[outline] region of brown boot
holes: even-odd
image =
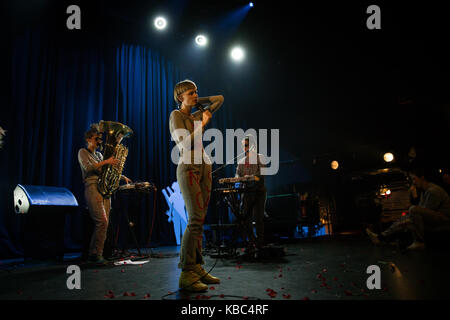
[[[201,277],[201,281],[206,284],[218,284],[220,283],[220,279],[211,275],[204,270],[200,264],[196,264],[194,270],[194,271],[197,275]]]
[[[200,281],[199,280],[200,278],[195,272],[191,271],[182,271],[179,280],[179,288],[185,290],[195,292],[202,292],[207,291],[208,287],[208,286]]]

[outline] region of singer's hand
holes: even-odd
[[[206,110],[206,111],[202,113],[202,125],[203,127],[207,125],[212,117],[212,115],[210,111]]]

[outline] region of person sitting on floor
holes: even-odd
[[[379,234],[373,233],[370,229],[365,230],[374,244],[382,244],[390,241],[397,234],[410,231],[414,242],[406,249],[412,250],[425,248],[425,231],[441,226],[446,225],[450,226],[450,198],[446,191],[439,186],[429,181],[429,178],[424,169],[414,169],[411,175],[414,185],[423,191],[420,198],[418,205],[412,205],[409,209],[407,215],[403,216],[397,221],[392,224],[388,229]]]

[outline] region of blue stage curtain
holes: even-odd
[[[92,123],[102,120],[119,121],[133,129],[134,135],[124,142],[130,150],[123,174],[136,181],[153,181],[158,187],[154,227],[151,242],[161,244],[174,243],[173,231],[163,212],[168,209],[160,190],[176,180],[175,167],[170,158],[171,142],[168,123],[170,112],[174,109],[173,86],[179,81],[189,77],[181,72],[175,65],[153,50],[141,45],[121,43],[113,44],[100,41],[94,44],[82,45],[68,41],[61,43],[55,39],[37,31],[22,33],[12,39],[11,64],[11,89],[10,106],[1,112],[0,126],[8,130],[4,146],[0,151],[0,164],[4,170],[1,178],[0,219],[0,259],[19,256],[23,253],[22,238],[24,227],[23,219],[13,212],[13,190],[17,184],[41,185],[66,187],[73,192],[81,207],[85,207],[81,174],[77,158],[78,150],[85,146],[83,135]],[[79,248],[81,244],[81,223],[80,214],[67,216],[65,246],[69,249]],[[147,245],[153,210],[153,197],[147,197],[142,206],[142,220],[138,233],[142,245]]]

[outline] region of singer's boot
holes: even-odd
[[[208,286],[200,281],[200,276],[198,275],[193,271],[182,271],[179,280],[179,288],[185,290],[195,292],[202,292],[207,291],[208,287]]]
[[[201,282],[205,283],[206,284],[218,284],[220,283],[220,279],[211,275],[204,270],[200,264],[196,264],[194,270],[194,271],[197,275],[201,277]]]

